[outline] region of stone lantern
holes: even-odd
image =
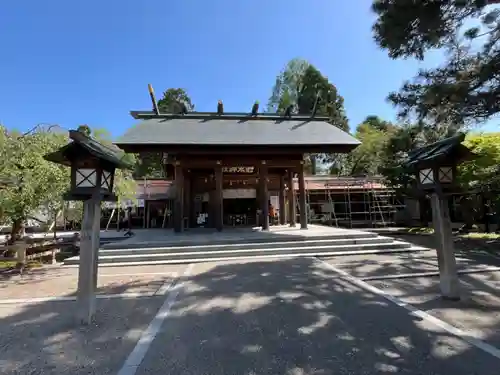
[[[408,160],[405,165],[416,172],[417,182],[417,188],[422,192],[436,192],[446,194],[457,190],[456,177],[456,170],[458,164],[470,158],[471,154],[470,150],[465,146],[461,144],[466,137],[461,133],[457,135],[418,149],[411,152],[408,156]]]
[[[125,168],[129,167],[112,149],[100,143],[93,138],[81,131],[75,130],[69,130],[69,136],[72,142],[52,153],[44,156],[45,160],[70,167],[71,173],[70,190],[63,196],[67,200],[84,202],[84,215],[80,239],[80,254],[78,288],[77,294],[79,321],[85,324],[90,324],[95,314],[95,296],[97,285],[98,251],[100,243],[100,233],[101,201],[117,201],[113,190],[115,170],[119,168]]]
[[[436,241],[436,247],[440,276],[440,285],[442,297],[446,299],[455,300],[460,300],[459,283],[454,252],[451,224],[449,212],[448,197],[453,193],[459,191],[456,181],[456,166],[462,162],[471,159],[475,156],[467,147],[462,144],[465,138],[465,134],[460,133],[456,135],[412,151],[403,166],[407,169],[414,172],[416,176],[416,184],[419,192],[426,195],[430,195],[431,200],[433,223]]]

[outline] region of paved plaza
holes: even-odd
[[[462,257],[458,258],[464,297],[459,303],[445,302],[438,298],[437,264],[433,250],[416,253],[342,256],[326,259],[304,258],[150,266],[107,267],[100,270],[99,281],[98,315],[95,324],[85,327],[75,325],[74,313],[77,268],[51,267],[2,280],[0,286],[0,367],[5,374],[117,374],[121,375],[172,374],[274,374],[443,374],[497,374],[500,361],[500,294],[498,286],[500,279],[500,260],[494,257],[481,259]]]

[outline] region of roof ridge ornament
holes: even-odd
[[[148,84],[148,89],[153,106],[153,109],[156,115],[159,115],[160,113],[159,109],[155,95],[153,88],[151,84]]]
[[[251,114],[253,117],[257,117],[258,115],[259,105],[259,101],[255,101],[252,107]]]
[[[224,111],[223,103],[222,100],[218,100],[217,111],[217,115],[219,115],[219,116],[223,115]]]

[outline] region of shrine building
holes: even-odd
[[[197,227],[210,227],[220,231],[226,226],[233,226],[235,220],[250,226],[259,226],[268,231],[270,212],[276,209],[270,200],[270,190],[278,191],[279,224],[296,226],[296,207],[299,207],[300,228],[307,229],[306,199],[304,173],[304,156],[310,153],[348,153],[360,144],[356,138],[327,122],[328,118],[313,116],[248,113],[220,113],[194,112],[182,114],[160,114],[156,111],[132,111],[131,115],[139,122],[114,143],[127,153],[161,153],[167,176],[171,176],[174,181],[174,200],[172,213],[173,227],[176,232]],[[299,184],[298,205],[289,202],[296,202],[296,191],[291,187],[295,176]]]

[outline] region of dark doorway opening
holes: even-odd
[[[230,226],[252,226],[256,225],[256,218],[258,206],[257,199],[255,198],[240,198],[236,199],[223,199],[224,224]]]

